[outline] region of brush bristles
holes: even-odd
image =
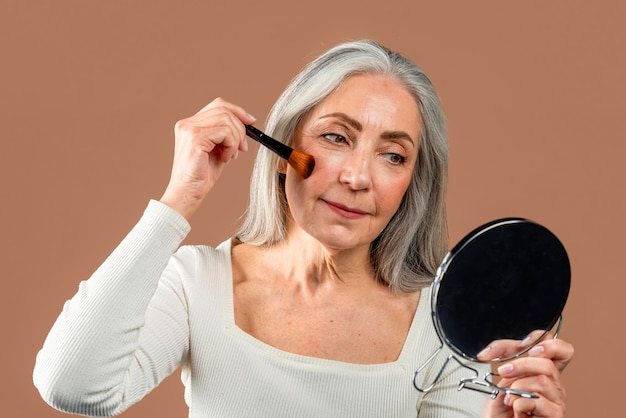
[[[304,179],[308,178],[311,174],[314,168],[315,163],[314,159],[311,155],[295,150],[293,150],[288,158],[288,162],[298,175]]]

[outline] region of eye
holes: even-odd
[[[407,161],[407,157],[405,157],[399,154],[395,153],[388,153],[384,155],[386,156],[385,157],[391,164],[396,165],[402,165]]]
[[[347,142],[345,137],[341,135],[333,133],[326,133],[321,135],[330,142],[333,143],[338,144]]]

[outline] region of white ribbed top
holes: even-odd
[[[428,292],[424,291],[400,357],[392,363],[360,365],[298,355],[274,348],[244,332],[234,323],[230,239],[215,247],[187,246],[177,249],[189,230],[189,225],[179,214],[159,202],[151,201],[140,221],[90,279],[80,284],[77,294],[66,303],[37,357],[33,379],[42,396],[51,406],[67,412],[96,417],[117,415],[142,398],[162,380],[181,365],[190,418],[227,417],[444,417],[478,417],[487,396],[475,392],[456,390],[458,378],[468,376],[468,370],[451,367],[444,380],[425,396],[412,385],[415,370],[440,346],[430,319]],[[419,375],[422,386],[435,375],[444,356]]]

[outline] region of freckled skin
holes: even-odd
[[[303,180],[294,176],[287,176],[286,192],[291,214],[295,221],[294,228],[302,228],[326,246],[339,250],[360,247],[364,252],[384,228],[396,211],[409,184],[417,156],[421,122],[419,110],[414,99],[399,82],[392,78],[382,76],[364,75],[350,78],[310,112],[300,125],[295,138],[296,147],[314,156],[316,161],[315,170],[309,179]],[[355,214],[332,205],[333,202],[365,213]],[[409,139],[388,136],[388,133],[404,132]],[[406,159],[402,164],[395,164],[398,157]],[[351,122],[359,124],[356,128]]]
[[[299,125],[294,140],[295,148],[314,156],[316,163],[310,178],[302,179],[288,166],[286,170],[286,193],[289,209],[286,240],[271,247],[254,247],[244,243],[233,247],[233,269],[236,324],[250,334],[273,346],[292,353],[355,363],[371,364],[393,361],[399,356],[417,308],[420,293],[398,294],[377,280],[369,259],[369,247],[397,210],[408,187],[417,157],[421,125],[419,110],[414,99],[396,79],[387,77],[366,75],[352,77],[313,109]]]

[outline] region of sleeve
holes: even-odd
[[[446,366],[443,374],[437,384],[427,393],[423,396],[418,405],[418,417],[423,418],[476,418],[480,417],[485,403],[488,398],[487,394],[468,389],[458,390],[459,381],[464,378],[472,377],[475,373],[471,370],[475,369],[480,378],[491,369],[488,364],[471,363],[467,364],[470,368],[463,367],[455,361],[450,361]],[[452,352],[446,348],[440,354],[439,361],[434,361],[427,374],[426,381],[431,382],[442,367],[447,357]]]
[[[144,396],[186,360],[189,342],[186,299],[178,268],[178,263],[172,256],[191,228],[186,220],[172,209],[156,201],[151,201],[140,220],[114,251],[87,281],[82,282],[75,296],[65,304],[37,356],[33,377],[34,383],[44,400],[56,409],[71,413],[99,417],[118,415]]]

